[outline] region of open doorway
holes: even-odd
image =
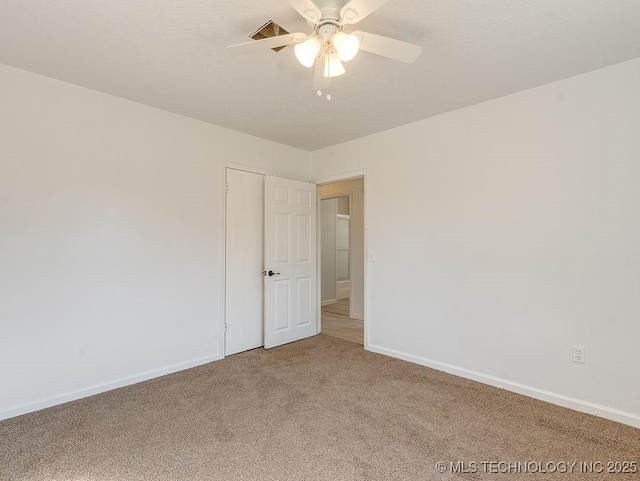
[[[357,178],[319,186],[320,207],[321,281],[321,333],[364,345],[364,178]]]

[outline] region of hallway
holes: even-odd
[[[321,308],[322,316],[321,332],[326,335],[363,345],[364,345],[364,321],[349,318],[349,307],[350,299],[346,298],[338,301],[337,303],[324,306]]]

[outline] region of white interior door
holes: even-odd
[[[265,298],[264,307],[264,347],[269,348],[298,340],[315,335],[317,331],[316,300],[316,186],[312,184],[269,176],[265,176],[264,201],[264,226],[265,230],[264,255],[265,262],[264,289]]]
[[[230,355],[263,346],[263,284],[264,242],[264,175],[233,169],[227,169],[226,226],[226,288],[225,297],[226,321],[225,355]]]

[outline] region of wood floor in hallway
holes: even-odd
[[[337,303],[323,306],[321,310],[322,314],[322,319],[321,332],[325,335],[364,345],[364,321],[349,318],[349,304],[350,300],[348,298],[337,301]]]

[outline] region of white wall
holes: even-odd
[[[640,166],[640,59],[312,153],[314,179],[367,168],[368,245],[378,258],[367,270],[369,348],[640,426],[640,389],[636,380],[640,357]],[[275,170],[284,177],[308,180],[308,153],[0,65],[0,414],[1,418],[220,357],[223,161]],[[586,346],[587,365],[571,363],[571,344]]]
[[[0,419],[220,357],[223,168],[223,162],[234,162],[277,171],[281,176],[308,181],[310,154],[128,101],[0,65]]]
[[[367,168],[367,212],[368,248],[374,251],[378,260],[367,269],[369,348],[632,424],[640,427],[640,385],[638,381],[640,316],[640,59],[611,67],[443,115],[312,153],[313,179]],[[586,346],[586,365],[571,362],[571,345]]]
[[[325,199],[321,201],[321,270],[321,301],[329,303],[337,301],[336,280],[336,223],[337,201],[334,197],[333,199]]]

